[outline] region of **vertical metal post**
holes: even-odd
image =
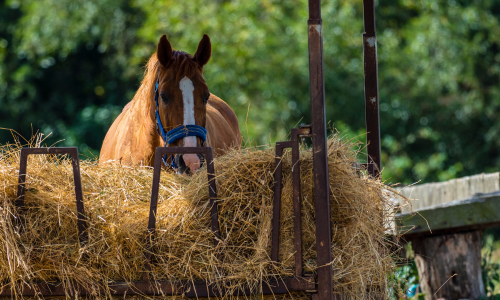
[[[297,277],[303,276],[302,259],[302,240],[301,217],[301,193],[300,170],[300,154],[299,139],[300,129],[294,128],[291,132],[292,151],[293,195],[294,219],[294,235],[295,257],[295,272]]]
[[[149,233],[148,242],[149,242],[155,232],[156,224],[156,217],[160,180],[162,166],[162,162],[161,158],[162,154],[162,147],[157,147],[155,151],[155,155],[153,177],[152,188],[150,205],[150,209],[148,223],[148,235]]]
[[[78,148],[75,147],[73,151],[71,151],[72,161],[72,165],[74,177],[75,193],[76,199],[76,203],[78,215],[78,221],[79,239],[83,248],[83,244],[87,242],[88,238],[87,225],[88,227],[87,221],[85,215],[83,199],[83,194],[81,180],[81,175],[79,163],[79,159]]]
[[[364,23],[363,44],[364,68],[365,107],[365,114],[367,138],[367,167],[369,174],[374,178],[380,177],[381,165],[380,125],[379,108],[378,70],[377,53],[376,26],[375,21],[375,0],[363,0],[363,19]],[[375,292],[384,294],[385,287],[373,287]]]
[[[378,177],[381,169],[381,160],[379,110],[378,72],[376,31],[375,22],[375,11],[374,0],[363,0],[363,11],[364,23],[363,44],[364,66],[365,103],[365,111],[367,138],[367,146],[368,158],[367,160],[369,173],[374,177]]]
[[[24,209],[25,189],[26,176],[27,166],[27,160],[28,152],[24,149],[26,148],[22,148],[20,154],[20,165],[19,172],[18,185],[18,189],[16,203],[15,203],[18,208],[22,211]]]
[[[327,152],[326,123],[324,89],[323,54],[322,26],[320,0],[309,0],[308,40],[309,44],[310,93],[311,97],[312,131],[313,153],[314,183],[314,194],[316,225],[316,237],[318,276],[318,300],[332,300],[333,281],[333,271],[330,262],[332,261],[331,248],[331,233],[328,166]]]
[[[221,239],[218,215],[217,192],[215,178],[215,170],[213,160],[213,154],[212,147],[202,147],[206,149],[205,154],[205,161],[207,165],[207,174],[209,185],[209,193],[211,209],[211,220],[212,230],[214,234],[214,247],[217,248]]]
[[[276,145],[275,169],[274,178],[275,183],[274,188],[273,216],[271,256],[272,261],[278,262],[279,252],[280,219],[281,203],[282,179],[282,164],[283,148],[290,148],[292,145],[290,140],[286,142],[277,142]]]

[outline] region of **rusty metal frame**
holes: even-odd
[[[17,197],[15,205],[19,210],[18,221],[19,227],[22,227],[22,223],[23,213],[25,209],[24,205],[26,186],[25,188],[27,165],[27,160],[29,155],[47,154],[60,155],[69,154],[72,159],[73,176],[74,178],[76,203],[77,210],[78,224],[79,240],[82,245],[87,241],[88,237],[86,229],[87,229],[87,220],[84,209],[79,160],[78,147],[43,147],[41,148],[22,148],[20,154],[20,162]]]
[[[113,283],[108,285],[109,290],[101,289],[100,292],[105,293],[109,291],[111,295],[148,295],[152,296],[173,295],[183,295],[190,298],[209,297],[251,295],[256,293],[269,294],[285,294],[295,291],[315,291],[316,285],[313,276],[300,276],[289,278],[283,278],[273,282],[265,283],[257,290],[246,289],[242,290],[229,290],[205,281],[182,281],[176,282],[150,281],[146,274],[141,281],[128,283],[124,282]],[[220,240],[220,233],[218,220],[217,199],[212,149],[211,147],[157,147],[155,154],[155,161],[148,227],[149,238],[146,242],[147,248],[150,244],[156,228],[156,216],[160,178],[162,166],[162,154],[184,154],[189,153],[204,154],[207,165],[207,173],[209,184],[209,194],[211,205],[211,211],[212,229],[214,233],[214,247],[216,248]],[[24,204],[25,181],[27,162],[27,155],[32,154],[70,154],[72,158],[73,169],[75,180],[75,189],[77,196],[79,218],[84,215],[80,172],[77,147],[71,148],[25,148],[21,151],[20,172],[18,191],[17,205],[22,208]],[[61,282],[39,283],[31,286],[21,283],[20,288],[22,296],[33,296],[37,295],[50,296],[66,296],[67,290]],[[95,294],[95,290],[89,291],[77,283],[72,283],[73,290],[82,296]],[[0,292],[0,296],[13,296],[13,290],[6,288]],[[150,267],[150,258],[152,254],[149,250],[146,254],[147,260],[145,267],[147,272]],[[296,153],[298,153],[298,134],[296,140]],[[78,228],[86,228],[86,222],[83,227]],[[298,133],[304,131],[299,129]],[[85,230],[80,232],[86,234]],[[80,237],[85,236],[81,233]]]
[[[317,274],[318,295],[317,300],[331,300],[333,296],[333,269],[331,265],[332,260],[331,241],[331,215],[330,206],[327,149],[325,94],[324,79],[323,44],[321,10],[320,0],[309,0],[308,41],[309,53],[310,92],[311,110],[314,183],[315,222],[316,228]]]
[[[262,284],[261,290],[252,290],[248,289],[238,290],[230,290],[202,281],[156,282],[143,281],[130,283],[124,282],[112,283],[108,285],[110,294],[113,295],[137,295],[160,296],[182,295],[189,298],[208,297],[219,297],[228,295],[239,296],[247,296],[261,293],[265,295],[276,294],[286,294],[296,291],[309,291],[315,289],[314,277],[304,277],[302,278],[287,278],[272,282]],[[31,288],[26,284],[22,284],[20,288],[22,296],[34,296],[38,295],[51,296],[67,296],[67,290],[63,284],[59,282],[57,283],[41,283],[35,285],[35,289]],[[72,283],[73,290],[78,292],[79,296],[93,295],[97,292],[105,294],[106,290],[102,289],[98,291],[86,289],[77,283]],[[10,289],[6,288],[0,292],[0,296],[9,296],[14,295]]]
[[[275,171],[274,176],[274,201],[273,205],[272,236],[271,257],[272,261],[278,262],[279,252],[280,219],[281,203],[282,179],[282,163],[283,149],[288,148],[292,148],[293,203],[294,215],[294,238],[295,260],[295,276],[299,277],[303,276],[302,240],[301,217],[301,205],[302,199],[301,194],[300,171],[300,152],[299,145],[301,137],[311,137],[311,129],[309,125],[299,127],[291,130],[291,141],[280,142],[276,143]]]
[[[376,178],[380,176],[381,164],[380,126],[379,107],[378,73],[377,52],[377,47],[375,17],[375,9],[374,0],[363,0],[363,18],[364,22],[363,45],[364,67],[365,110],[366,129],[367,135],[367,169],[370,175]]]
[[[149,218],[148,223],[148,234],[153,235],[156,228],[156,215],[158,199],[159,187],[162,165],[162,156],[165,154],[201,154],[205,155],[205,161],[207,165],[207,173],[209,185],[209,194],[211,209],[211,220],[212,230],[214,234],[214,247],[217,247],[220,239],[220,233],[218,217],[217,197],[217,193],[215,181],[215,173],[213,161],[213,152],[211,147],[157,147],[155,152],[154,169],[151,197]]]
[[[145,272],[143,278],[144,283],[148,281],[148,276],[151,269],[151,257],[153,254],[151,251],[151,247],[156,227],[156,217],[161,171],[163,164],[162,158],[164,154],[168,154],[171,156],[174,154],[201,154],[205,155],[205,161],[207,165],[207,174],[209,185],[209,194],[211,210],[211,221],[212,231],[214,235],[214,247],[216,250],[220,240],[221,240],[218,216],[217,193],[215,179],[215,173],[213,161],[213,154],[212,147],[157,147],[155,151],[154,168],[149,217],[148,222],[148,235],[146,240],[146,244],[145,259],[146,257]]]
[[[271,260],[278,263],[279,253],[279,245],[280,223],[281,202],[282,180],[282,163],[283,149],[292,147],[292,141],[285,141],[283,142],[277,142],[275,150],[275,160],[274,183],[274,194],[273,209],[272,232],[271,259]]]

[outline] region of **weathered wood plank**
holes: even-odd
[[[488,193],[500,190],[500,173],[485,174],[481,174],[450,180],[445,182],[429,183],[402,188],[399,192],[403,195],[416,200],[411,201],[411,207],[407,206],[403,208],[403,212],[409,212],[412,210],[416,210],[457,200],[466,199],[471,197],[477,193]]]
[[[484,180],[485,184],[484,186],[485,190],[482,192],[487,193],[492,192],[500,190],[500,173],[493,173],[491,174],[484,174]]]
[[[468,191],[472,194],[475,194],[484,192],[484,174],[479,174],[475,176],[472,176],[470,179],[470,188],[469,186],[470,191]]]
[[[469,184],[469,179],[470,177],[466,176],[468,177],[465,177],[457,179],[457,199],[455,200],[464,199],[470,197]]]
[[[479,194],[469,199],[461,200],[457,200],[442,204],[433,206],[415,211],[415,213],[403,213],[396,216],[397,229],[400,234],[407,234],[427,233],[453,229],[454,230],[466,230],[490,227],[500,224],[500,191],[484,194]]]

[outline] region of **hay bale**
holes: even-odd
[[[0,163],[0,281],[6,284],[32,283],[36,281],[62,281],[70,292],[75,282],[95,292],[96,296],[112,282],[141,280],[144,270],[144,251],[153,169],[146,167],[128,167],[117,165],[99,167],[96,160],[81,160],[81,170],[85,209],[89,219],[89,241],[83,248],[79,248],[73,179],[70,158],[44,155],[30,156],[28,161],[26,203],[24,231],[16,232],[14,222],[19,160],[19,145],[1,147]],[[233,151],[215,160],[216,177],[219,201],[219,218],[222,237],[219,256],[215,256],[210,221],[206,168],[191,177],[162,172],[158,204],[156,237],[153,244],[154,260],[150,276],[156,280],[191,280],[204,279],[232,289],[248,288],[258,291],[263,282],[294,275],[293,218],[291,160],[291,152],[285,152],[283,160],[283,184],[280,245],[280,264],[272,263],[270,259],[274,161],[274,147],[263,147]],[[396,267],[383,234],[390,225],[386,220],[392,210],[389,201],[391,190],[380,182],[359,174],[351,167],[357,160],[352,145],[335,136],[328,140],[328,150],[332,227],[332,248],[335,291],[354,299],[363,298],[369,288],[387,286],[387,274]],[[304,148],[301,154],[303,251],[305,272],[316,272],[316,265],[312,152]]]

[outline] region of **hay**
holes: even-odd
[[[0,281],[5,288],[24,282],[30,284],[41,281],[62,281],[69,293],[77,282],[102,298],[102,291],[108,291],[107,284],[112,282],[141,280],[144,269],[144,251],[152,177],[152,168],[112,165],[101,168],[95,160],[81,160],[81,170],[85,209],[90,218],[89,241],[81,250],[78,243],[74,189],[70,158],[44,155],[30,156],[28,161],[25,221],[24,229],[17,234],[14,224],[15,209],[13,205],[17,190],[19,155],[19,146],[6,145],[0,149]],[[216,177],[219,200],[219,217],[222,236],[218,258],[214,252],[210,221],[206,168],[191,177],[162,172],[158,205],[156,238],[153,245],[154,259],[150,276],[155,280],[191,280],[204,279],[233,290],[247,288],[258,292],[263,282],[294,275],[293,218],[291,165],[291,153],[286,151],[283,161],[283,184],[280,245],[280,263],[274,264],[270,259],[274,160],[274,149],[270,147],[233,151],[215,160]],[[360,299],[366,296],[367,290],[387,286],[387,276],[395,267],[390,251],[390,246],[383,236],[389,226],[387,217],[392,210],[389,204],[390,188],[362,174],[358,175],[352,167],[357,160],[352,145],[335,136],[328,140],[329,173],[331,194],[332,246],[335,291],[353,299]],[[303,250],[305,272],[316,272],[316,259],[313,191],[312,152],[304,148],[301,155]]]

